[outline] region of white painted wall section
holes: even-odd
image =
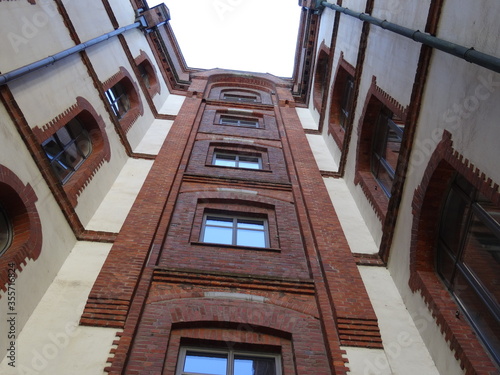
[[[152,155],[158,155],[159,152],[171,128],[173,121],[167,120],[163,120],[155,119],[141,141],[133,151],[136,153],[140,153]]]
[[[17,340],[16,345],[16,368],[9,366],[7,356],[0,364],[0,373],[4,375],[32,374],[41,375],[70,374],[75,375],[102,375],[113,341],[118,330],[114,329],[77,326],[89,293],[94,282],[111,248],[111,244],[83,242],[78,242],[75,246],[52,284],[31,316]]]
[[[353,373],[351,374],[370,375],[387,374],[400,375],[440,375],[425,345],[420,336],[419,332],[396,287],[388,270],[382,267],[359,266],[359,270],[379,322],[379,326],[383,342],[386,362],[381,352],[375,359],[366,359],[360,368],[363,372]],[[452,374],[460,374],[459,371]]]
[[[333,157],[330,153],[324,139],[321,135],[316,135],[306,134],[307,138],[319,169],[323,171],[327,171],[334,172],[338,171],[338,166]]]
[[[159,111],[160,114],[177,115],[179,112],[181,107],[184,102],[185,98],[185,96],[170,94],[165,102]]]
[[[318,130],[318,124],[315,120],[311,113],[311,111],[307,108],[296,108],[296,111],[304,129],[317,130]]]
[[[340,222],[342,228],[352,253],[374,254],[378,253],[378,247],[373,239],[369,230],[365,223],[357,206],[344,180],[333,178],[324,178],[324,182]]]
[[[150,170],[153,164],[153,160],[133,159],[129,159],[116,180],[86,227],[87,230],[105,231],[117,233],[119,232]]]

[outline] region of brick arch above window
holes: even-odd
[[[356,153],[356,165],[354,183],[360,186],[381,221],[385,219],[394,176],[386,177],[390,173],[379,166],[383,164],[388,166],[395,172],[398,160],[399,150],[395,141],[395,145],[391,145],[387,138],[391,132],[384,132],[385,128],[393,127],[400,131],[399,140],[400,146],[408,107],[404,107],[376,84],[376,78],[373,77],[371,86],[367,94],[363,112],[358,124],[358,137]],[[382,176],[374,171],[375,159],[380,161],[378,165],[379,170],[383,172]],[[374,137],[379,136],[377,144],[382,145],[380,150],[375,146]],[[387,152],[382,164],[381,151]]]
[[[207,99],[227,102],[232,105],[239,104],[248,106],[257,105],[272,105],[273,103],[271,94],[272,90],[264,86],[259,86],[248,83],[231,83],[221,82],[209,85]],[[239,97],[243,98],[240,100],[236,99]]]
[[[456,315],[459,308],[452,295],[446,288],[438,275],[436,270],[437,244],[439,232],[439,223],[445,200],[454,176],[458,173],[483,195],[496,206],[500,206],[500,194],[497,183],[495,184],[453,149],[453,145],[450,132],[444,131],[443,137],[431,157],[424,174],[421,183],[415,191],[412,203],[413,214],[412,235],[410,251],[410,274],[409,285],[412,291],[420,293],[431,311],[442,333],[455,353],[455,357],[459,359],[467,374],[494,373],[495,366],[484,350],[478,350],[481,346],[476,334],[465,318]]]
[[[160,94],[161,90],[161,86],[159,82],[156,68],[149,57],[144,50],[140,50],[140,54],[134,60],[139,69],[140,74],[150,96],[152,97],[157,94]]]
[[[77,204],[77,198],[103,164],[105,162],[109,162],[111,157],[111,151],[109,142],[105,128],[105,124],[103,119],[86,99],[82,97],[78,97],[75,104],[43,126],[34,128],[33,132],[37,139],[39,144],[41,144],[58,131],[64,127],[73,119],[77,118],[90,137],[92,145],[92,151],[83,163],[81,167],[63,184],[63,188],[74,208]],[[53,178],[57,178],[55,174]]]
[[[138,85],[132,77],[128,70],[121,66],[118,72],[103,83],[103,88],[105,92],[108,102],[111,107],[111,111],[116,117],[122,129],[127,133],[131,128],[140,116],[144,115],[144,108],[139,93]]]
[[[35,260],[39,257],[42,247],[42,235],[41,222],[35,204],[37,197],[32,187],[28,184],[24,184],[13,171],[0,164],[0,204],[7,217],[11,228],[12,236],[9,246],[0,257],[0,283],[1,287],[5,292],[5,287],[8,281],[8,270],[15,270],[22,271],[22,266],[26,264],[26,259]]]

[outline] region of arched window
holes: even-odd
[[[44,142],[42,146],[53,170],[61,182],[65,183],[69,179],[91,154],[92,150],[92,142],[89,133],[77,117],[75,117],[68,122],[65,126],[61,128]]]
[[[328,84],[327,80],[328,72],[328,65],[329,55],[325,50],[321,50],[319,54],[314,77],[313,98],[315,108],[319,111],[321,110],[323,96],[327,90]]]
[[[119,72],[103,83],[104,93],[114,115],[118,120],[121,127],[125,132],[128,132],[139,116],[143,114],[142,102],[138,93],[138,86],[133,80],[129,72],[121,66]],[[147,76],[150,83],[151,83],[149,75]]]
[[[0,205],[0,256],[8,249],[12,241],[13,234],[12,225],[11,221],[6,210]]]
[[[446,198],[441,218],[438,238],[436,270],[472,325],[496,361],[500,365],[500,207],[493,204],[467,181],[463,176],[457,174]]]

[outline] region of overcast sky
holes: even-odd
[[[189,67],[206,69],[219,68],[268,73],[283,77],[292,77],[300,11],[298,0],[148,0],[149,7],[165,2],[171,13],[171,24],[187,64]]]

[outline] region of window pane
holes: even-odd
[[[63,146],[65,146],[72,142],[73,139],[65,126],[56,132],[56,135]]]
[[[85,131],[83,134],[76,139],[76,144],[81,153],[86,157],[91,154],[92,148],[92,144],[90,139],[87,133]]]
[[[64,155],[65,165],[70,166],[74,169],[76,169],[76,166],[80,164],[83,160],[82,156],[79,152],[76,146],[77,145],[73,143],[65,149]]]
[[[66,126],[65,127],[71,135],[72,138],[77,138],[84,130],[80,122],[80,121],[75,118],[71,120],[70,120]]]
[[[440,274],[445,281],[448,286],[451,282],[452,277],[455,266],[455,259],[446,251],[446,247],[440,242],[439,246],[437,266],[438,273]]]
[[[4,209],[0,206],[0,254],[2,254],[10,245],[12,233],[12,229],[11,226],[10,221],[7,214]]]
[[[227,355],[223,354],[205,353],[200,353],[187,351],[183,371],[186,372],[199,374],[220,375],[226,375],[227,363]]]
[[[53,160],[58,155],[62,152],[62,148],[60,146],[56,141],[54,137],[51,137],[45,142],[43,146],[42,146],[49,160]]]
[[[263,231],[264,229],[264,222],[261,220],[256,220],[238,219],[237,226],[238,228],[251,229]]]
[[[266,247],[265,237],[265,233],[263,231],[259,231],[246,229],[238,229],[237,234],[237,245],[242,246],[262,247]]]
[[[235,355],[234,366],[234,371],[235,375],[276,375],[276,366],[274,358],[266,358],[250,357],[238,355]]]
[[[500,358],[500,322],[493,316],[488,308],[481,299],[476,292],[461,273],[462,272],[457,272],[453,288],[455,294],[464,307],[470,320],[479,332],[480,335],[498,361]]]
[[[473,215],[467,240],[463,255],[463,263],[473,272],[476,277],[498,304],[500,300],[500,263],[499,259],[500,251],[500,239],[475,215]]]
[[[216,154],[215,159],[214,165],[221,166],[232,167],[236,167],[236,155],[232,155]]]
[[[233,225],[233,219],[231,218],[218,217],[212,216],[208,216],[206,221],[206,225],[209,226],[213,226],[232,227]]]
[[[465,201],[459,193],[454,189],[452,189],[449,194],[445,206],[445,210],[441,219],[440,238],[444,242],[451,252],[457,256],[459,244],[460,244],[461,235],[465,230],[465,222],[467,217],[466,213],[467,205]]]
[[[233,229],[229,228],[215,227],[207,226],[205,228],[203,242],[212,243],[232,245],[232,239]]]
[[[259,158],[255,157],[248,157],[240,156],[238,165],[240,168],[259,169],[260,169],[260,167]]]

